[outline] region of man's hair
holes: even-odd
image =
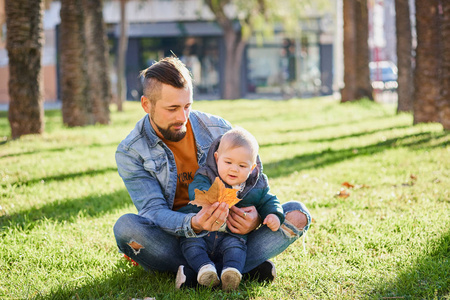
[[[192,78],[190,73],[183,62],[176,57],[166,57],[155,63],[140,73],[143,78],[143,95],[149,99],[153,104],[160,96],[163,83],[179,89],[190,89],[192,96]]]
[[[244,147],[250,150],[252,157],[253,163],[256,163],[257,153],[258,155],[259,146],[257,141],[255,137],[249,132],[243,128],[239,127],[235,127],[230,130],[223,135],[221,139],[221,144],[220,142],[219,148],[221,151],[225,151],[229,149],[233,149],[239,147]]]

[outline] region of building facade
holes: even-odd
[[[139,72],[165,56],[176,55],[188,66],[192,73],[195,85],[194,99],[220,99],[223,83],[224,67],[226,63],[222,28],[214,21],[214,15],[199,0],[155,0],[149,1],[129,0],[126,7],[126,18],[128,22],[128,46],[126,61],[127,100],[139,100],[142,93],[142,87]],[[287,36],[281,28],[276,28],[274,35],[261,41],[254,38],[250,39],[246,48],[241,69],[242,80],[241,94],[249,98],[266,96],[279,98],[308,97],[333,93],[334,73],[333,61],[335,56],[335,18],[330,14],[326,15],[315,15],[300,21],[298,33],[294,36]],[[43,51],[43,69],[46,102],[54,102],[59,100],[58,75],[58,31],[60,20],[59,15],[60,3],[54,0],[44,14],[45,45]],[[104,18],[107,25],[110,45],[110,69],[113,94],[117,79],[115,68],[116,55],[120,31],[120,9],[118,1],[104,1]],[[5,45],[0,42],[0,104],[9,102],[7,88],[8,66]],[[237,23],[236,30],[241,30]]]

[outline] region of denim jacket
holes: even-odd
[[[193,213],[188,214],[172,211],[177,182],[177,174],[176,165],[173,153],[167,146],[156,134],[150,122],[148,114],[139,121],[131,132],[119,145],[116,152],[116,161],[119,173],[139,214],[147,218],[154,224],[170,234],[189,237],[204,236],[205,232],[196,235],[190,226]],[[212,142],[220,135],[231,129],[231,124],[222,118],[205,113],[192,110],[189,116],[197,147],[197,160],[200,167],[206,163],[206,155]]]

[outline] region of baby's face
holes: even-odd
[[[249,176],[256,165],[253,161],[251,151],[244,147],[237,147],[232,149],[220,150],[215,153],[215,157],[217,165],[220,178],[226,183],[231,186],[237,185],[242,183],[246,181]]]

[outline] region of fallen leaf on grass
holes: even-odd
[[[226,188],[223,182],[217,177],[211,186],[208,191],[202,191],[195,188],[195,200],[191,201],[190,203],[197,206],[206,207],[216,202],[223,202],[227,203],[230,208],[241,200],[237,198],[237,191],[233,189]]]
[[[371,187],[365,184],[359,185],[355,185],[348,182],[345,182],[341,184],[343,186],[350,189],[355,189],[368,188]]]
[[[335,196],[336,197],[342,198],[346,198],[350,196],[350,193],[346,190],[345,189],[341,189]]]
[[[348,188],[352,188],[356,187],[348,182],[344,182],[343,184],[342,182],[342,186],[344,186]]]

